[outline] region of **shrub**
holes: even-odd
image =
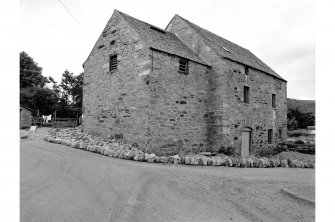
[[[226,146],[222,145],[221,145],[218,151],[220,154],[224,154],[228,156],[230,156],[234,155],[235,148],[231,146],[224,147]]]
[[[287,126],[288,130],[294,130],[298,129],[298,122],[295,118],[294,116],[292,119],[290,119],[288,118],[287,122]]]
[[[293,137],[306,136],[310,136],[310,133],[308,131],[304,130],[295,130],[293,131],[288,131],[288,137]]]
[[[297,140],[293,142],[296,144],[305,144],[305,142],[301,140]]]
[[[255,155],[258,157],[271,157],[278,154],[282,151],[282,147],[280,146],[270,146],[266,147],[263,147],[256,150]]]

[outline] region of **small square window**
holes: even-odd
[[[250,101],[249,95],[250,93],[249,94],[250,88],[248,86],[244,86],[244,103],[248,103],[249,105]]]
[[[273,136],[273,130],[272,129],[268,129],[268,144],[272,144]]]
[[[117,70],[117,55],[113,55],[111,56],[110,57],[110,71]]]
[[[276,95],[274,94],[272,94],[272,107],[275,108],[276,106]]]
[[[188,74],[188,60],[184,59],[179,59],[179,72],[184,74]]]

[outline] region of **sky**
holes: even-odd
[[[284,78],[288,81],[287,97],[298,99],[315,99],[315,2],[311,0],[212,0],[167,0],[163,1],[145,0],[93,0],[20,0],[20,25],[19,30],[20,51],[25,51],[42,67],[44,76],[51,76],[60,83],[62,73],[67,69],[76,75],[83,71],[82,64],[86,59],[115,9],[158,27],[165,28],[174,15],[178,14],[188,20],[222,37],[248,49]]]

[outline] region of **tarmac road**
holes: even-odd
[[[21,221],[53,221],[57,222],[68,221],[97,221],[101,222],[118,221],[264,221],[315,221],[315,215],[314,206],[296,200],[281,192],[282,186],[292,186],[301,184],[314,185],[315,169],[287,169],[281,168],[249,169],[221,167],[210,167],[154,164],[110,158],[105,156],[56,144],[48,143],[39,138],[21,140],[21,172],[20,203]]]

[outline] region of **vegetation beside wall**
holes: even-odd
[[[288,130],[306,129],[308,125],[309,126],[315,126],[315,101],[311,100],[301,100],[289,99],[288,97],[287,107],[288,111],[287,112],[287,124]]]
[[[83,74],[75,75],[67,70],[63,72],[61,83],[59,84],[51,77],[46,77],[42,75],[42,68],[25,52],[20,52],[20,104],[24,105],[32,109],[34,117],[39,113],[39,115],[50,115],[56,112],[58,117],[76,117],[78,113],[81,116],[82,106],[82,96]]]

